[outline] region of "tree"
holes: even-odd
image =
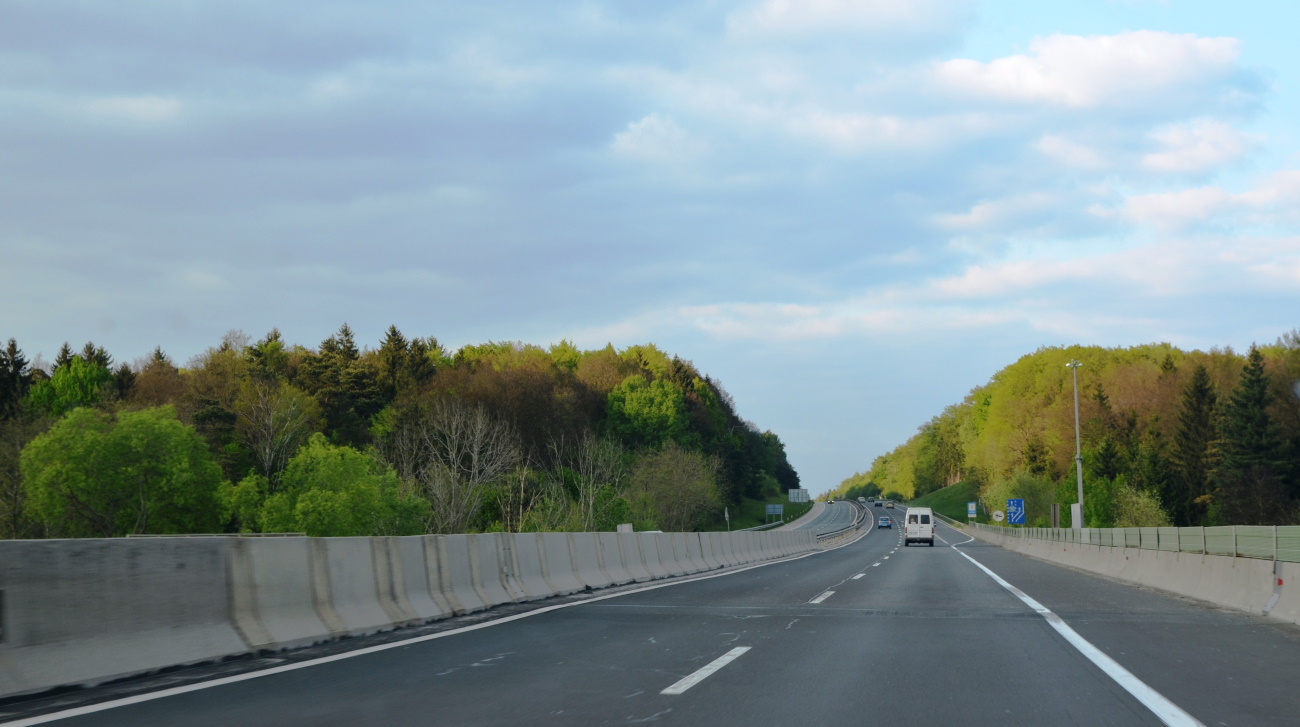
[[[289,462],[282,475],[279,491],[267,497],[260,509],[258,521],[264,532],[302,532],[314,537],[341,536],[385,536],[422,534],[428,514],[428,503],[423,498],[401,495],[396,473],[389,467],[349,447],[331,445],[322,434],[316,432]],[[262,483],[251,477],[239,486],[244,489],[260,490]]]
[[[384,406],[374,371],[360,361],[360,355],[350,328],[345,322],[338,332],[322,342],[319,353],[308,357],[297,380],[306,392],[318,399],[324,419],[325,430],[334,442],[360,446],[368,443],[370,419]]]
[[[1218,434],[1215,419],[1217,396],[1211,384],[1208,371],[1204,365],[1198,365],[1184,391],[1171,460],[1174,489],[1166,499],[1176,526],[1189,526],[1203,523],[1206,508],[1198,500],[1209,493],[1210,449]]]
[[[72,359],[76,357],[69,344],[65,341],[60,348],[59,352],[57,353],[51,374],[56,372],[70,363]]]
[[[469,405],[454,397],[443,395],[388,408],[377,418],[374,429],[377,450],[382,460],[394,467],[401,478],[424,493],[431,505],[431,533],[466,533],[479,513],[491,485],[515,469],[523,460],[517,434],[507,423],[490,415],[483,405]]]
[[[598,438],[588,430],[575,441],[553,440],[552,445],[555,461],[561,463],[572,475],[577,497],[581,532],[593,532],[604,519],[600,504],[612,505],[615,497],[622,494],[624,478],[626,474],[624,464],[625,453],[619,443],[607,438]]]
[[[60,415],[74,408],[99,404],[114,388],[114,376],[107,368],[87,362],[74,355],[67,363],[58,367],[50,379],[39,383],[31,388],[28,395],[28,403],[37,410],[55,415]]]
[[[235,405],[235,436],[252,454],[261,474],[270,480],[272,491],[278,483],[279,476],[289,459],[317,428],[320,420],[319,406],[312,397],[286,383],[256,378],[244,382]]]
[[[1219,516],[1229,524],[1267,525],[1289,523],[1293,516],[1294,504],[1287,495],[1281,476],[1283,467],[1282,444],[1277,429],[1268,412],[1272,397],[1269,378],[1265,372],[1263,355],[1257,347],[1252,346],[1238,384],[1223,408],[1220,451],[1221,459],[1212,474],[1217,487],[1215,506]]]
[[[36,437],[22,450],[21,465],[28,513],[53,537],[111,537],[129,534],[213,532],[219,527],[217,491],[223,477],[199,435],[179,421],[170,406],[113,415],[88,408],[75,408],[45,433]]]
[[[0,420],[15,416],[19,413],[20,403],[27,393],[30,380],[28,368],[29,362],[17,345],[15,339],[10,338],[5,349],[0,352]]]
[[[667,440],[682,442],[686,437],[688,431],[683,392],[669,382],[661,379],[649,383],[642,375],[632,375],[623,380],[607,397],[607,425],[610,431],[622,441],[633,446],[656,446]]]
[[[716,489],[718,463],[716,459],[702,453],[685,449],[673,441],[668,441],[660,450],[646,453],[633,469],[631,476],[631,495],[642,526],[657,524],[659,529],[672,532],[685,532],[698,531],[717,519],[722,508]]]

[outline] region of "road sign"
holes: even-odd
[[[1022,524],[1026,524],[1025,513],[1024,499],[1007,499],[1007,518],[1008,524]]]
[[[968,502],[968,519],[972,519],[976,518],[977,514],[976,509],[976,502]]]
[[[1004,518],[1004,513],[1000,510],[995,510],[992,515],[994,520],[998,522],[1002,522]]]
[[[768,515],[783,516],[783,504],[766,504],[766,514]]]

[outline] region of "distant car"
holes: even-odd
[[[875,507],[882,507],[883,503],[880,501],[875,501],[874,504]]]
[[[892,530],[892,519],[886,516],[882,516],[877,522],[877,526],[880,528],[888,528]]]
[[[895,504],[891,501],[890,501],[886,503],[885,507],[889,509],[893,509]]]

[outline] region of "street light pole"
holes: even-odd
[[[1078,380],[1077,369],[1083,364],[1075,359],[1065,365],[1072,369],[1074,389],[1074,412],[1076,435],[1076,451],[1075,464],[1076,464],[1078,512],[1072,514],[1072,528],[1077,529],[1083,528],[1083,487],[1081,441],[1079,418]]]

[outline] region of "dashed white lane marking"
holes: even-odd
[[[682,679],[660,692],[665,695],[677,695],[683,693],[748,651],[751,647],[746,646],[735,648],[688,676]]]
[[[1165,724],[1171,727],[1204,727],[1204,725],[1158,692],[1151,688],[1114,660],[1082,637],[1053,612],[1006,581],[981,563],[954,546],[950,546],[1024,603],[1043,617],[1065,640],[1150,710]]]
[[[891,556],[885,556],[881,559],[884,560],[890,559],[888,558]]]
[[[861,579],[865,574],[863,573],[859,573],[859,574],[852,576],[852,579],[857,580],[857,579]]]
[[[820,604],[836,592],[827,590],[815,598],[808,602],[811,604]]]
[[[875,563],[871,566],[873,567],[877,567],[881,565],[880,561]]]

